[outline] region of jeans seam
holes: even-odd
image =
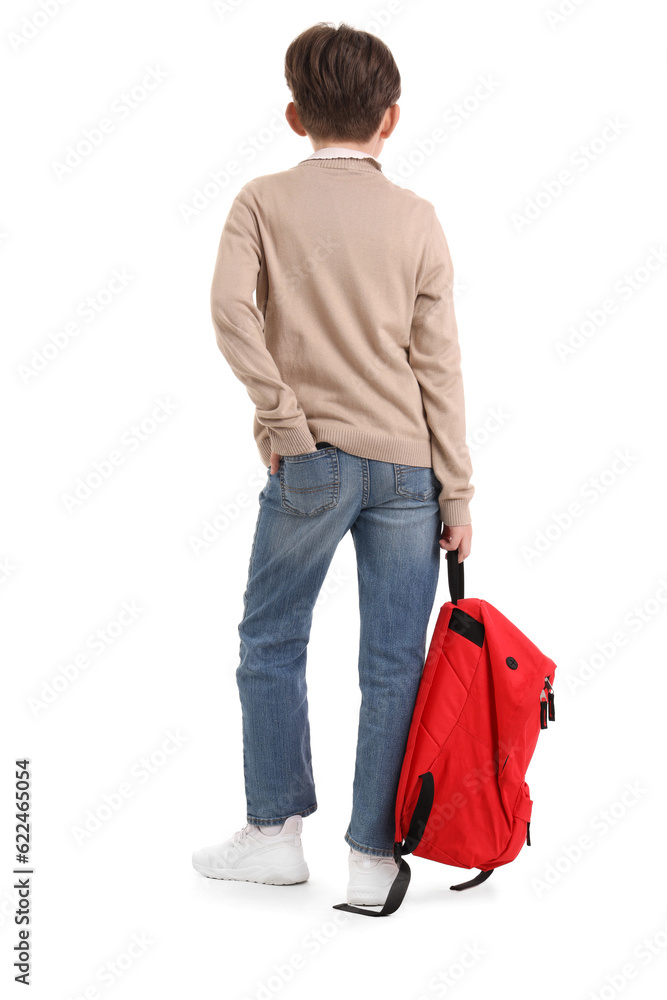
[[[365,508],[368,504],[370,493],[370,479],[368,459],[362,457],[362,508]]]

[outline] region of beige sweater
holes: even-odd
[[[465,438],[464,399],[457,328],[453,304],[453,268],[446,239],[432,203],[387,179],[376,159],[370,158],[308,158],[287,169],[253,178],[243,185],[233,201],[222,230],[211,288],[211,310],[218,347],[255,405],[253,433],[263,465],[270,465],[270,452],[291,456],[312,450],[318,441],[326,441],[352,454],[382,461],[432,467],[442,487],[439,498],[441,519],[447,526],[470,524],[471,462]]]

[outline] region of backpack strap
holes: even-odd
[[[450,889],[455,890],[463,890],[480,884],[488,879],[495,869],[492,869],[484,871],[480,871],[477,876],[470,880],[459,884],[450,886]]]
[[[434,795],[433,774],[429,771],[419,776],[422,782],[418,799],[413,812],[408,833],[403,844],[397,841],[394,845],[394,860],[399,866],[399,870],[390,888],[382,910],[378,911],[346,904],[336,904],[333,908],[368,916],[377,917],[390,915],[400,907],[410,883],[411,871],[403,856],[412,852],[418,845],[424,833],[433,803]]]
[[[458,562],[458,550],[447,551],[446,555],[448,576],[448,584],[452,603],[456,605],[459,599],[464,598],[464,562]]]

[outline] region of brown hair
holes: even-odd
[[[319,142],[323,140],[367,142],[379,129],[386,109],[397,102],[401,91],[400,74],[389,48],[376,36],[341,22],[337,29],[331,22],[319,22],[304,31],[290,42],[285,57],[285,78],[300,120],[307,133]]]

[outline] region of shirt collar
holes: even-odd
[[[375,159],[377,163],[381,162],[375,157],[372,157],[371,154],[358,150],[345,147],[329,146],[316,150],[304,159],[310,159],[322,157],[347,157],[369,158]]]

